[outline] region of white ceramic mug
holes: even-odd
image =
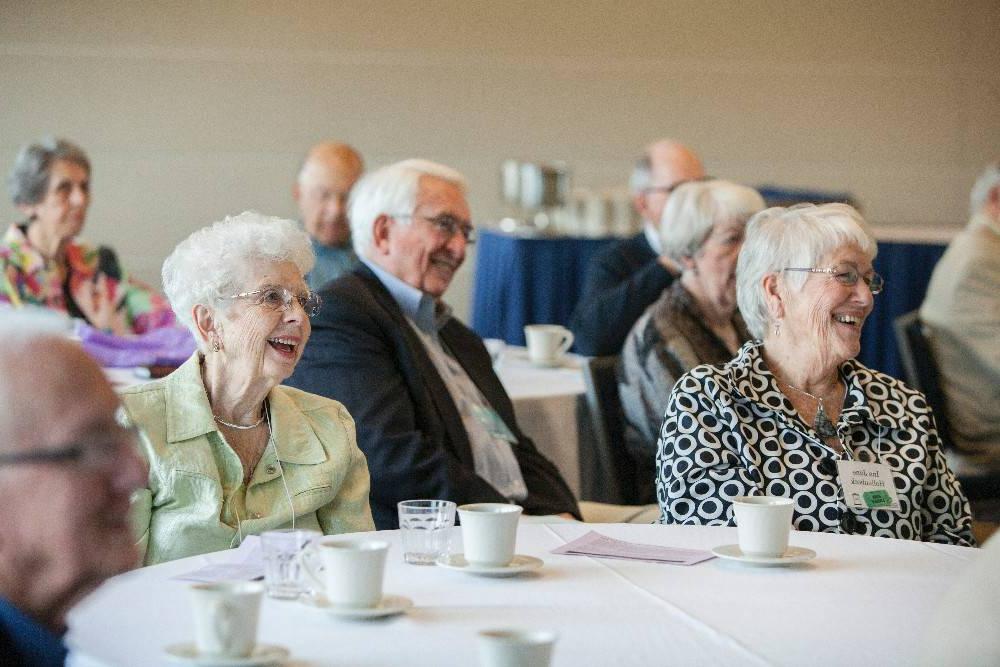
[[[780,557],[787,551],[791,524],[795,504],[793,499],[771,496],[742,496],[734,499],[733,505],[738,531],[739,548],[742,553],[749,556],[766,557]]]
[[[574,336],[568,329],[559,325],[539,325],[529,325],[524,328],[530,360],[534,363],[548,365],[558,364],[563,356],[573,344]]]
[[[312,543],[304,552],[302,562],[305,573],[325,596],[331,605],[352,608],[369,608],[377,606],[382,599],[382,594],[385,562],[389,544],[383,541],[350,539],[336,536],[328,536]]]
[[[190,587],[195,629],[195,642],[199,656],[223,658],[247,658],[255,649],[260,604],[264,589],[264,584],[253,582],[235,582],[198,583]]]
[[[519,506],[501,503],[479,503],[459,506],[458,511],[461,524],[465,560],[472,565],[505,566],[513,560],[515,549],[518,521],[523,509]]]
[[[548,631],[535,631],[515,629],[482,630],[478,635],[480,667],[548,667],[556,637],[555,633]]]

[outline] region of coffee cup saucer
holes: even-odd
[[[381,618],[401,614],[413,607],[413,601],[407,597],[395,595],[385,595],[375,607],[349,607],[334,605],[321,593],[317,593],[300,598],[305,605],[319,609],[334,617],[350,619],[368,619]]]
[[[164,650],[165,657],[171,662],[200,667],[269,667],[280,664],[290,656],[289,651],[285,647],[269,644],[258,643],[249,657],[230,657],[208,656],[200,654],[194,642],[182,642],[167,646]]]
[[[469,563],[465,558],[463,553],[441,555],[435,562],[437,566],[447,569],[459,571],[474,575],[488,577],[508,577],[542,568],[544,563],[541,559],[531,556],[516,554],[510,563],[503,565],[486,565]]]
[[[732,544],[715,547],[711,552],[717,557],[753,565],[768,566],[783,566],[808,561],[816,557],[816,552],[810,549],[802,547],[789,546],[783,555],[774,557],[770,556],[753,556],[744,554],[740,549],[738,544]]]

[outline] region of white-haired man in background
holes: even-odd
[[[316,290],[356,266],[357,259],[352,247],[349,222],[347,216],[347,203],[351,189],[363,172],[363,161],[357,151],[349,145],[334,141],[327,141],[315,145],[309,151],[300,169],[293,191],[293,196],[299,207],[302,224],[310,236],[317,262],[307,277],[309,288]]]
[[[526,514],[579,516],[578,504],[557,469],[519,429],[510,400],[492,368],[491,359],[480,338],[454,317],[442,298],[463,261],[473,233],[464,178],[451,168],[421,160],[407,160],[366,175],[355,187],[350,206],[353,243],[363,265],[323,289],[323,309],[312,321],[312,338],[288,384],[342,401],[356,421],[358,444],[367,457],[371,480],[371,509],[378,529],[397,528],[397,502],[415,498],[447,499],[457,502],[515,502],[523,506]]]
[[[41,316],[5,312],[0,327],[0,434],[0,506],[5,514],[0,524],[0,664],[22,667],[51,667],[63,665],[67,654],[62,640],[68,609],[105,580],[136,565],[137,555],[128,515],[131,492],[145,482],[145,470],[137,455],[131,433],[115,421],[120,402],[96,363]]]
[[[920,319],[932,329],[931,344],[941,377],[954,444],[958,451],[951,463],[958,474],[973,473],[985,465],[1000,471],[1000,162],[994,162],[982,172],[972,189],[970,197],[971,218],[966,228],[955,237],[934,270],[925,300],[920,310]]]

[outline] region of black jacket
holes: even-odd
[[[397,501],[426,498],[451,500],[458,503],[507,501],[492,485],[475,473],[471,447],[459,413],[444,382],[398,304],[370,269],[362,266],[332,282],[322,291],[323,309],[312,321],[313,331],[298,366],[286,384],[342,401],[356,421],[358,445],[367,456],[371,479],[371,509],[378,529],[398,528]],[[557,469],[518,428],[510,400],[492,368],[490,356],[478,336],[453,317],[439,332],[440,339],[517,438],[514,449],[529,495],[522,503],[527,514],[579,513],[577,503]]]
[[[644,312],[674,280],[674,276],[657,261],[657,255],[643,233],[632,237],[612,244],[595,255],[588,266],[581,298],[572,316],[570,327],[575,337],[575,348],[582,354],[590,356],[618,355],[631,328]]]

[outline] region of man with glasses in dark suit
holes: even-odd
[[[576,501],[557,469],[518,427],[510,399],[492,368],[491,358],[480,338],[454,317],[442,298],[463,261],[474,234],[463,177],[451,168],[423,160],[407,160],[365,175],[351,193],[350,211],[353,245],[363,265],[335,281],[322,291],[323,309],[312,319],[312,336],[288,384],[344,402],[356,423],[358,444],[367,457],[371,481],[371,509],[378,529],[397,528],[397,502],[425,498],[450,500],[459,504],[475,502],[512,502],[523,506],[526,515],[580,516]]]
[[[22,667],[54,667],[63,664],[67,655],[62,640],[68,609],[107,578],[134,567],[137,561],[134,538],[128,518],[130,494],[144,483],[145,470],[136,453],[131,432],[117,423],[118,399],[98,366],[76,344],[63,338],[43,316],[3,312],[0,330],[0,434],[0,505],[5,513],[0,525],[0,664]]]
[[[593,257],[588,267],[581,298],[571,320],[576,349],[583,354],[593,356],[619,354],[629,331],[642,314],[680,274],[680,267],[660,252],[658,231],[666,202],[672,190],[682,183],[705,178],[704,170],[698,157],[688,148],[672,140],[661,140],[650,145],[636,165],[630,180],[634,206],[643,220],[644,230],[637,235],[612,244]]]

